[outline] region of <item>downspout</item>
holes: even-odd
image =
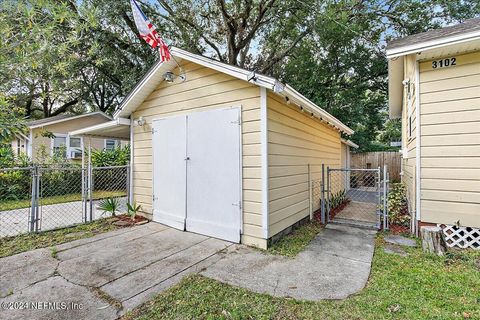
[[[268,214],[269,200],[268,191],[269,193],[268,166],[268,125],[267,102],[267,93],[266,88],[260,86],[260,111],[261,133],[261,164],[262,186],[262,230],[264,239],[268,239],[269,235],[269,218]]]
[[[418,237],[419,232],[419,228],[418,223],[421,219],[421,132],[420,109],[420,77],[419,64],[418,59],[415,64],[415,85],[416,123],[416,185],[416,212],[415,231]]]

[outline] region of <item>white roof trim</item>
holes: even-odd
[[[69,132],[69,135],[74,136],[83,136],[92,135],[97,136],[97,134],[89,134],[91,133],[100,130],[104,130],[112,128],[118,126],[130,126],[130,121],[129,119],[121,118],[117,118],[113,120],[108,122],[107,122],[88,127],[80,129],[79,129]]]
[[[112,120],[112,118],[104,113],[100,111],[95,111],[97,112],[94,112],[83,114],[76,116],[65,118],[54,120],[49,122],[45,122],[40,124],[29,126],[27,127],[31,129],[39,128],[50,125],[63,122],[77,119],[89,116],[100,115],[104,116],[107,120]]]
[[[289,99],[305,108],[316,116],[316,117],[328,122],[332,126],[349,135],[353,134],[354,131],[337,119],[299,93],[288,85],[284,85],[274,78],[259,74],[255,74],[255,79],[250,81],[251,83],[271,90],[278,94],[288,97]],[[175,47],[170,50],[172,55],[180,59],[184,59],[229,75],[236,78],[247,81],[253,73],[247,70],[198,55],[186,51]],[[147,84],[155,78],[161,70],[167,71],[176,66],[176,63],[168,62],[157,62],[126,98],[115,113],[113,118],[122,117],[128,117],[139,106],[135,104],[134,97],[145,88]]]
[[[476,31],[474,32],[466,33],[464,34],[441,38],[405,46],[395,48],[386,50],[386,54],[388,59],[411,54],[423,51],[437,48],[461,43],[480,39],[480,31]]]
[[[359,147],[359,145],[355,144],[353,141],[349,140],[341,139],[341,142],[347,145],[356,149],[360,148]]]

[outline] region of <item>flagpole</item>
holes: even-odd
[[[183,73],[183,77],[182,78],[184,82],[186,80],[186,76],[183,68],[182,67],[175,58],[173,54],[170,55],[172,56],[171,57],[177,65],[179,69],[179,75],[182,75]],[[170,50],[171,49],[171,46],[169,46],[169,51],[171,52],[169,53],[173,52]]]

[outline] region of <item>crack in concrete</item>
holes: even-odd
[[[234,244],[231,244],[225,247],[225,248],[215,252],[200,260],[195,263],[188,266],[188,267],[184,268],[159,282],[158,282],[131,296],[121,301],[124,302],[133,298],[149,290],[158,285],[184,272],[189,269],[190,269],[198,265],[203,262],[216,255],[222,250],[228,249],[229,247],[233,245]],[[215,261],[208,266],[204,268],[207,268],[215,263]],[[200,273],[201,271],[197,272]]]
[[[328,255],[333,256],[344,259],[356,262],[370,265],[372,263],[370,262],[361,260],[344,256],[338,254],[326,252],[325,254]]]
[[[57,269],[59,265],[60,261],[59,263],[58,261],[52,273],[44,278],[38,280],[18,289],[17,290],[17,291],[21,291],[29,288],[39,283],[47,280],[52,277],[56,275]],[[11,293],[4,296],[0,296],[0,298],[5,298],[12,295],[16,293],[12,288],[12,292]],[[59,259],[54,258],[54,259],[58,260]]]
[[[87,245],[95,243],[101,241],[114,238],[117,237],[130,233],[137,230],[131,230],[127,231],[117,234],[99,239],[94,240],[87,242],[74,246],[64,249],[58,250],[57,253],[64,252]],[[140,239],[144,237],[152,235],[168,230],[168,227],[164,229],[159,231],[154,231],[150,233],[142,235],[138,237],[130,239],[130,241],[132,241]]]
[[[139,268],[135,269],[116,278],[100,285],[100,287],[102,287],[127,276],[134,273],[144,269],[156,263],[166,259],[178,253],[182,252],[191,248],[206,241],[210,239],[211,238],[207,238],[192,245],[180,250],[163,257],[157,260],[155,260]]]

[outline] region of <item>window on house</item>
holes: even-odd
[[[106,139],[105,142],[105,149],[108,150],[113,150],[120,145],[120,141],[113,139]]]
[[[66,153],[67,149],[67,141],[66,137],[56,136],[53,140],[53,154],[56,155],[60,155],[64,157],[68,156],[67,155]]]
[[[82,142],[81,138],[75,137],[70,137],[67,135],[56,134],[56,136],[53,140],[52,154],[56,155],[60,155],[69,159],[77,159],[82,157]]]
[[[76,138],[70,137],[69,140],[69,152],[70,158],[81,158],[82,156],[81,142],[81,138]]]
[[[17,150],[16,154],[19,155],[20,155],[21,151],[22,153],[23,144],[22,146],[22,141],[21,139],[17,139]]]

